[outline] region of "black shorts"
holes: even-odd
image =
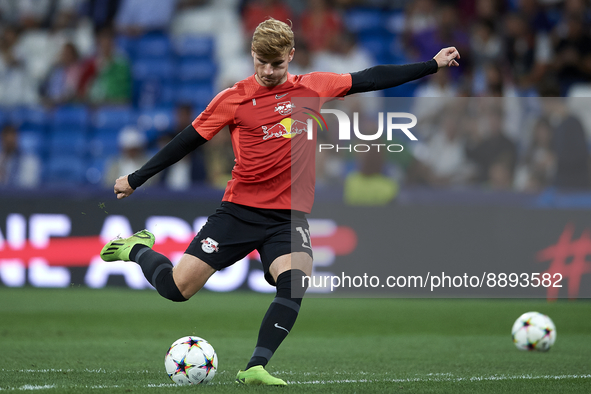
[[[312,258],[312,252],[309,234],[309,227],[305,214],[298,211],[255,208],[223,201],[221,205],[213,215],[209,216],[207,222],[191,242],[185,253],[198,257],[216,270],[224,269],[245,257],[255,249],[259,252],[266,280],[272,285],[276,285],[269,272],[270,265],[277,257],[295,252],[307,252]]]

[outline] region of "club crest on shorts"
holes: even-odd
[[[200,241],[202,244],[202,250],[206,253],[210,253],[217,252],[219,251],[218,242],[208,237],[207,238]]]

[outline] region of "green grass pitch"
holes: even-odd
[[[220,393],[234,392],[337,393],[395,392],[406,393],[470,393],[491,392],[574,393],[591,392],[591,304],[588,300],[548,302],[540,300],[334,299],[306,298],[296,325],[268,366],[269,372],[291,383],[285,388],[239,386],[234,381],[236,372],[245,366],[255,344],[259,324],[273,295],[245,293],[216,294],[204,292],[185,303],[173,303],[159,297],[156,292],[116,289],[94,290],[79,288],[63,289],[0,289],[0,392],[29,391],[44,393],[178,393],[191,392]],[[211,385],[176,387],[165,374],[163,362],[165,352],[173,341],[188,334],[206,338],[218,352],[219,369]],[[548,314],[557,326],[557,343],[548,353],[518,351],[511,342],[510,332],[514,319],[532,309]]]

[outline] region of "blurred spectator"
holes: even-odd
[[[591,82],[591,36],[589,33],[588,28],[583,21],[582,16],[567,16],[567,24],[566,35],[558,41],[554,49],[555,53],[553,64],[553,68],[559,79],[561,86],[561,95],[565,94],[570,86],[574,83],[581,82]]]
[[[433,118],[445,107],[448,102],[447,100],[442,100],[439,98],[448,98],[455,97],[457,93],[456,85],[450,79],[448,68],[442,68],[436,73],[427,77],[427,81],[419,86],[414,93],[415,97],[411,111],[419,120],[421,127],[421,134],[425,137],[432,134],[422,126],[433,123]]]
[[[15,46],[18,39],[18,31],[14,28],[9,26],[5,27],[0,38],[0,105],[6,105],[10,106],[14,105],[33,104],[37,103],[39,98],[36,85],[26,71],[22,62],[17,57]]]
[[[317,71],[322,71],[338,73],[349,73],[363,70],[376,64],[370,53],[363,49],[357,44],[355,36],[349,32],[343,31],[343,33],[335,37],[330,44],[330,46],[324,50],[318,52],[314,55],[313,68]]]
[[[176,133],[180,131],[192,123],[195,118],[192,106],[188,104],[183,104],[181,103],[176,106],[175,110],[174,125],[173,124],[174,130],[169,130]]]
[[[170,30],[174,36],[198,35],[205,35],[213,37],[215,41],[214,55],[219,67],[216,84],[218,90],[224,89],[252,74],[252,58],[250,54],[250,41],[251,37],[247,37],[244,33],[243,23],[236,6],[237,0],[180,0],[179,5],[170,26]]]
[[[242,11],[242,16],[246,35],[251,36],[258,25],[270,17],[289,24],[294,21],[293,13],[287,4],[282,0],[251,0],[246,2]]]
[[[376,152],[367,152],[365,153],[360,153],[358,157],[359,161],[359,170],[348,174],[345,180],[344,189],[344,202],[349,205],[372,206],[376,206],[385,205],[393,201],[398,193],[398,184],[392,179],[382,174],[384,163],[383,154]]]
[[[231,179],[231,173],[236,158],[231,141],[231,134],[227,125],[209,141],[207,146],[204,150],[205,162],[205,166],[207,173],[207,179],[210,186],[220,189],[225,189],[229,180]]]
[[[41,165],[40,158],[32,154],[26,154],[21,152],[18,145],[18,133],[15,127],[11,125],[5,125],[0,134],[0,186],[15,186],[28,188],[38,186],[41,178]]]
[[[504,7],[507,1],[501,0],[475,0],[475,18],[477,19],[488,20],[496,23],[502,20],[502,16],[504,11]]]
[[[487,186],[494,190],[502,190],[506,191],[511,190],[513,185],[514,169],[514,164],[511,159],[505,156],[500,157],[500,158],[493,162],[489,169],[488,180]]]
[[[44,26],[38,26],[23,28],[15,45],[15,53],[37,89],[46,79],[52,65],[57,62],[63,45],[67,42],[73,42],[79,51],[85,55],[90,54],[94,43],[94,31],[90,25],[78,17],[77,10],[79,3],[68,0],[55,0],[54,2],[46,1],[52,3],[51,12]]]
[[[119,6],[120,0],[85,0],[82,4],[81,14],[89,18],[96,30],[100,30],[105,27],[111,26]]]
[[[452,115],[450,111],[445,111],[439,122],[440,128],[429,140],[425,145],[420,146],[415,149],[415,155],[418,160],[415,176],[418,176],[420,183],[425,183],[432,186],[444,186],[457,185],[466,181],[471,174],[471,167],[466,157],[464,141],[461,134],[460,121],[462,118],[456,115]]]
[[[303,39],[306,43],[311,52],[315,52],[328,49],[330,48],[333,42],[343,31],[343,24],[339,15],[330,5],[327,0],[309,0],[307,9],[302,13],[301,18],[300,31],[296,34]]]
[[[207,178],[203,149],[198,148],[174,165],[162,171],[161,175],[160,184],[167,188],[174,190],[186,190],[193,184],[203,184]],[[182,130],[191,124],[195,117],[193,114],[193,108],[189,105],[185,104],[181,104],[176,107],[175,114],[174,128],[158,137],[158,150],[164,146]]]
[[[8,24],[17,25],[23,28],[28,29],[42,27],[43,25],[47,26],[51,10],[53,5],[51,1],[43,0],[2,0],[0,3],[0,19],[3,24]]]
[[[63,45],[69,42],[73,43],[79,51],[81,57],[85,57],[90,55],[94,52],[95,38],[95,32],[103,28],[85,17],[85,9],[83,6],[88,3],[88,0],[57,0],[57,1],[50,28],[50,33],[56,42],[54,46],[52,60],[57,60],[57,54]],[[105,0],[102,7],[109,7],[110,0]]]
[[[118,136],[118,144],[120,151],[119,155],[108,158],[105,167],[105,175],[103,179],[105,187],[112,187],[116,179],[122,176],[132,173],[146,163],[150,157],[147,151],[147,140],[146,135],[133,126],[127,126],[121,130]],[[158,180],[158,176],[147,183],[157,184]]]
[[[519,0],[517,5],[518,7],[519,13],[523,15],[528,25],[536,32],[550,33],[554,25],[543,8],[540,0]]]
[[[105,28],[98,33],[97,42],[97,51],[95,56],[87,60],[84,65],[81,80],[81,90],[89,99],[93,103],[99,104],[116,103],[125,103],[130,101],[131,97],[131,71],[129,63],[124,54],[117,52],[114,40],[113,32],[109,28]]]
[[[66,43],[62,49],[59,61],[53,67],[45,84],[44,95],[47,100],[50,104],[59,104],[73,101],[80,97],[79,93],[82,70],[82,64],[80,61],[78,52],[75,46],[71,43]]]
[[[191,170],[192,172],[191,156],[187,155],[179,161],[162,171],[159,175],[159,185],[165,187],[166,189],[179,191],[189,189],[191,186]],[[157,142],[157,148],[160,149],[166,145],[174,138],[176,134],[170,133],[164,133],[159,136]]]
[[[589,149],[585,131],[579,119],[569,111],[563,99],[559,98],[559,85],[548,80],[540,89],[544,111],[549,118],[553,129],[552,144],[556,161],[556,170],[553,185],[560,189],[572,190],[590,189],[591,175],[589,165]]]
[[[76,25],[82,14],[82,7],[83,1],[79,0],[55,0],[52,11],[51,18],[51,23],[50,27],[57,27],[58,29],[65,28]]]
[[[527,149],[516,171],[514,186],[517,191],[534,192],[539,192],[551,184],[555,173],[556,165],[556,160],[552,146],[553,134],[552,128],[547,118],[542,117],[537,119],[533,127],[531,143]]]
[[[454,67],[450,70],[453,81],[457,79],[467,69],[470,62],[470,50],[469,52],[470,41],[468,35],[464,32],[460,23],[459,23],[456,9],[450,5],[441,5],[437,11],[437,23],[435,27],[417,33],[412,36],[410,42],[407,42],[406,48],[411,58],[417,61],[424,61],[433,57],[442,48],[450,46],[455,46],[461,55],[460,67]]]
[[[487,105],[493,103],[503,109],[503,126],[505,135],[517,142],[521,140],[524,136],[520,125],[522,120],[526,115],[526,99],[520,97],[520,93],[514,86],[509,73],[501,68],[498,64],[490,63],[484,68],[484,80],[474,79],[474,91],[475,95],[490,98],[499,98],[491,100],[482,100],[478,102]]]
[[[430,30],[435,28],[437,23],[436,13],[437,5],[435,0],[416,0],[408,3],[405,9],[405,14],[404,23],[405,21],[404,30],[405,34],[413,35],[419,33]]]
[[[458,15],[460,20],[471,21],[477,20],[476,13],[476,1],[472,0],[457,0],[454,2],[458,11]]]
[[[591,22],[591,9],[589,6],[589,0],[562,0],[561,2],[563,3],[559,9],[555,10],[557,12],[561,12],[560,18],[557,22],[555,28],[559,36],[564,36],[566,33],[568,22],[569,17],[573,17],[582,18],[583,22],[587,25]]]
[[[517,154],[517,149],[515,143],[506,136],[503,127],[504,115],[502,109],[498,108],[496,101],[485,110],[485,114],[483,118],[485,130],[483,134],[474,133],[466,148],[467,157],[476,165],[476,169],[475,182],[489,184],[490,182],[499,179],[490,175],[498,175],[499,167],[504,171],[509,171],[510,179],[512,183],[514,169],[516,164]]]
[[[121,0],[115,19],[115,26],[118,32],[128,35],[141,35],[153,31],[167,31],[176,7],[177,0]]]
[[[313,56],[304,41],[297,41],[295,44],[296,51],[294,57],[292,61],[289,65],[289,72],[293,75],[300,75],[308,73],[313,71],[317,71],[314,67],[313,60]]]
[[[524,16],[519,14],[510,14],[505,19],[505,48],[506,58],[509,64],[511,75],[517,88],[522,92],[525,93],[542,79],[547,69],[551,59],[551,46],[548,36],[542,32],[537,34],[528,23]]]
[[[341,185],[345,176],[346,168],[345,160],[343,160],[342,154],[328,150],[324,150],[321,152],[316,154],[315,160],[316,164],[316,188],[328,186]],[[318,134],[317,144],[328,142],[326,138],[322,138],[322,134]]]
[[[562,189],[589,189],[590,185],[589,156],[588,146],[584,130],[579,119],[573,115],[567,113],[565,107],[561,105],[564,109],[559,118],[554,126],[554,143],[556,158],[556,174],[554,180],[554,185]]]
[[[513,97],[518,95],[512,83],[511,76],[509,73],[503,71],[500,65],[492,63],[488,63],[483,70],[482,79],[478,78],[474,78],[474,93],[479,96],[486,97]]]
[[[477,73],[482,73],[486,65],[498,63],[503,53],[502,41],[500,37],[496,32],[492,21],[485,19],[480,19],[473,24],[471,38],[470,48],[472,53],[474,72]]]

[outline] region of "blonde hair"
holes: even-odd
[[[258,55],[265,57],[276,57],[283,56],[291,51],[294,46],[294,34],[290,26],[283,22],[277,20],[273,18],[269,18],[257,26],[253,35],[251,46],[252,50]]]

